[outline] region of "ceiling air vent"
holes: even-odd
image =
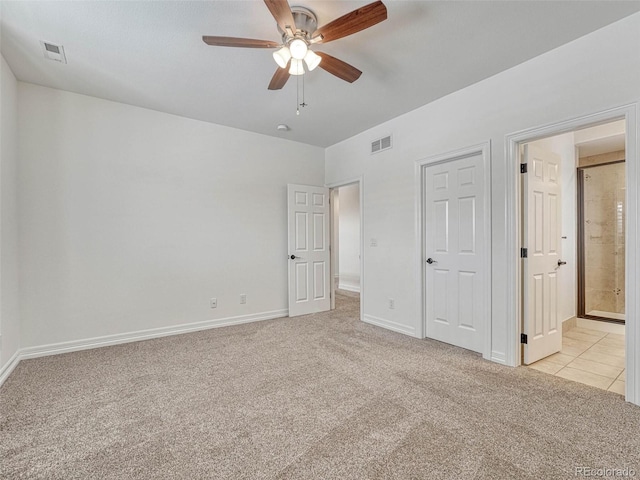
[[[371,143],[371,154],[377,153],[391,148],[392,146],[391,136],[387,136],[380,139],[376,140]]]
[[[67,63],[65,54],[63,46],[41,41],[42,46],[45,58],[62,63]]]

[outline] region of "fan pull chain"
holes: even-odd
[[[305,103],[305,82],[304,77],[303,75],[302,82],[302,102],[300,105],[300,106],[305,107],[308,105]]]
[[[305,103],[305,88],[304,75],[298,75],[296,79],[297,85],[296,84],[297,96],[297,105],[296,114],[300,116],[300,107],[305,107],[309,105]],[[300,77],[302,77],[302,103],[300,103],[300,97],[299,99],[300,89]]]

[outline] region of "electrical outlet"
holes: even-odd
[[[240,304],[246,304],[247,302],[247,295],[245,294],[240,294]]]
[[[395,300],[393,299],[389,299],[388,302],[388,308],[391,309],[395,309]]]
[[[371,238],[370,241],[370,246],[372,247],[376,247],[378,246],[378,242],[377,238]]]
[[[211,308],[217,308],[217,298],[214,297],[210,299],[210,304]]]

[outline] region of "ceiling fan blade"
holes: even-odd
[[[295,34],[296,28],[294,18],[287,0],[264,0],[267,7],[282,30],[282,31],[286,31],[287,27],[290,27]]]
[[[290,63],[289,61],[286,68],[278,68],[272,78],[270,83],[268,87],[269,90],[277,90],[282,89],[288,80],[290,76],[289,71]]]
[[[354,82],[361,76],[362,72],[356,68],[328,54],[321,52],[314,52],[322,58],[321,62],[318,66],[322,68],[326,71],[350,83]]]
[[[272,41],[243,38],[218,36],[203,36],[202,38],[205,43],[209,45],[216,46],[236,47],[253,48],[275,48],[280,46],[280,44]]]
[[[313,35],[314,38],[320,35],[323,37],[320,43],[326,43],[356,33],[379,23],[387,19],[387,10],[385,5],[380,0],[353,11],[343,16],[316,30]]]

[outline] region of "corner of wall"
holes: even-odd
[[[18,154],[17,109],[17,79],[3,56],[0,59],[0,385],[17,365],[21,338],[21,328],[19,314],[18,291],[18,220],[17,187]]]

